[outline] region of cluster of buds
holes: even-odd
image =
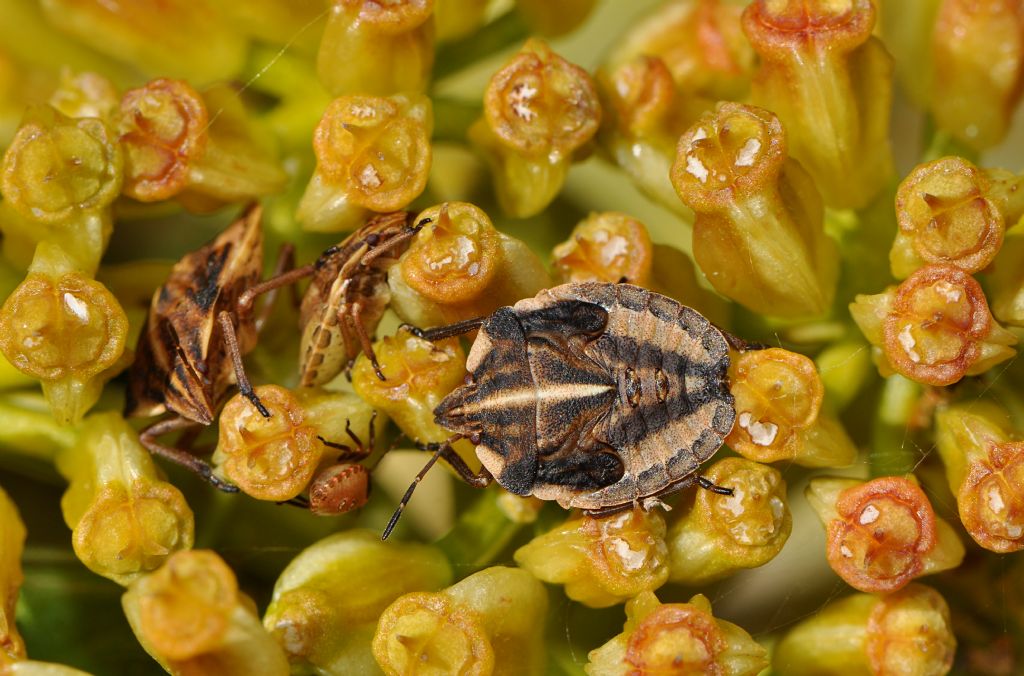
[[[328,537],[308,547],[289,563],[275,583],[272,599],[263,619],[264,626],[282,646],[294,668],[310,668],[326,673],[367,673],[375,668],[371,644],[380,613],[400,596],[415,592],[431,592],[450,584],[452,575],[448,561],[435,549],[425,545],[381,542],[378,533],[361,530],[349,530]]]
[[[516,568],[492,567],[478,572],[439,592],[421,592],[402,595],[382,612],[373,638],[372,649],[378,665],[389,675],[404,674],[414,670],[435,669],[441,673],[481,673],[538,675],[544,673],[544,617],[547,611],[547,593],[542,584],[527,572]]]
[[[806,497],[826,527],[827,541],[826,555],[831,568],[848,584],[863,592],[893,592],[905,587],[913,578],[955,568],[960,564],[966,552],[951,524],[936,516],[929,499],[912,478],[890,476],[867,481],[827,477],[813,478],[806,491]]]
[[[769,666],[767,651],[752,639],[749,634],[737,625],[713,616],[710,603],[704,595],[693,596],[688,603],[662,604],[652,592],[647,591],[630,600],[625,607],[627,619],[623,632],[588,654],[587,676],[625,676],[635,674],[677,673],[726,674],[730,676],[756,676]]]
[[[960,519],[968,533],[981,547],[1000,553],[1016,552],[1024,548],[1024,507],[1018,487],[1024,472],[1024,442],[1012,438],[1009,414],[992,401],[982,400],[968,404],[957,404],[939,411],[935,419],[936,442],[945,467],[950,489],[956,498]]]
[[[566,596],[587,606],[599,608],[618,604],[642,592],[655,590],[667,581],[669,574],[669,552],[665,542],[666,528],[664,519],[657,513],[636,509],[605,517],[586,516],[569,520],[553,530],[536,538],[515,552],[515,562],[541,580],[550,583],[564,584]]]
[[[122,604],[131,628],[142,645],[170,674],[208,673],[212,670],[227,676],[242,676],[255,673],[284,676],[289,673],[288,661],[282,648],[264,628],[256,614],[254,602],[239,591],[236,575],[216,553],[205,550],[188,550],[175,553],[157,570],[136,580],[122,596]]]
[[[510,215],[523,218],[538,214],[548,206],[561,189],[573,159],[595,135],[600,123],[601,109],[594,83],[587,72],[556,54],[543,41],[531,40],[512,59],[491,78],[484,96],[484,117],[470,129],[470,137],[485,155],[491,167],[498,199],[503,210]]]
[[[955,383],[966,375],[977,375],[1014,356],[1015,335],[1002,327],[992,318],[984,292],[976,280],[960,268],[947,264],[932,264],[920,268],[898,286],[887,288],[882,294],[858,295],[849,312],[874,348],[874,357],[883,376],[895,372],[922,383],[940,386]]]
[[[665,3],[633,27],[622,37],[599,72],[597,79],[606,117],[600,135],[602,147],[645,193],[669,209],[682,210],[668,177],[678,137],[702,114],[720,100],[742,100],[748,92],[754,63],[753,51],[741,31],[740,20],[744,3],[731,0],[676,0]]]
[[[893,172],[889,136],[889,118],[892,95],[892,60],[879,39],[872,35],[877,10],[872,0],[854,0],[838,3],[821,0],[754,0],[743,13],[743,29],[761,60],[752,80],[752,102],[775,112],[788,132],[790,152],[811,174],[827,205],[840,208],[864,207],[879,192]]]
[[[695,491],[693,502],[675,507],[682,512],[672,523],[667,538],[670,555],[670,581],[691,585],[700,585],[726,577],[740,570],[758,567],[772,560],[782,549],[792,531],[792,518],[787,501],[786,484],[778,470],[741,458],[727,458],[714,463],[703,475],[715,484],[729,487],[733,495],[723,495],[706,490]]]
[[[705,113],[680,139],[670,178],[681,200],[696,212],[693,235],[693,255],[715,290],[757,312],[776,317],[816,317],[828,311],[835,293],[838,255],[834,241],[824,233],[822,201],[811,178],[796,161],[787,158],[787,136],[778,118],[768,110],[735,103],[722,103],[716,111]]]
[[[436,326],[486,315],[498,308],[531,296],[552,284],[540,258],[522,241],[498,231],[484,211],[469,203],[454,202],[432,207],[419,214],[417,222],[428,222],[388,274],[388,283],[392,296],[391,306],[402,320],[416,326]]]

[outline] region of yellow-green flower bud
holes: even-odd
[[[6,235],[32,243],[47,241],[61,247],[75,262],[77,268],[90,275],[94,274],[104,251],[112,228],[109,207],[121,191],[124,156],[114,134],[104,122],[95,118],[72,119],[49,107],[32,108],[5,154],[0,169],[0,191],[3,195],[5,208],[13,208],[21,218],[0,218]]]
[[[740,626],[713,617],[710,603],[704,595],[696,595],[687,603],[661,604],[653,592],[644,592],[626,604],[627,621],[622,632],[600,647],[590,652],[585,670],[588,676],[631,676],[637,674],[719,674],[723,676],[755,676],[769,665],[767,651],[753,640]]]
[[[512,59],[491,78],[484,96],[484,118],[470,128],[470,137],[490,162],[499,203],[507,214],[520,218],[532,216],[544,210],[560,191],[574,156],[597,132],[601,116],[601,109],[593,80],[587,72],[556,54],[542,41],[531,38]]]
[[[285,501],[295,497],[306,488],[321,461],[325,447],[318,437],[319,430],[307,421],[302,405],[290,391],[277,385],[263,385],[256,388],[256,394],[271,415],[265,418],[246,397],[239,393],[229,400],[220,414],[218,444],[212,459],[216,471],[237,485],[247,494],[261,500]]]
[[[135,432],[118,413],[100,413],[85,419],[77,444],[57,457],[57,467],[70,483],[61,501],[65,521],[72,530],[72,542],[76,555],[89,569],[122,585],[128,585],[145,573],[156,570],[175,552],[192,547],[194,532],[193,515],[179,490],[161,479],[148,451],[142,447]]]
[[[935,440],[946,468],[948,482],[957,502],[960,519],[968,533],[980,546],[995,552],[1006,553],[1024,549],[1024,501],[1021,496],[1024,485],[1024,442],[1012,440],[1008,413],[993,402],[984,399],[967,404],[959,404],[940,410],[935,417]]]
[[[22,571],[21,562],[26,531],[17,509],[6,493],[0,487],[0,672],[4,665],[4,656],[16,660],[25,659],[25,646],[15,624],[15,612],[19,590],[24,578]]]
[[[733,103],[722,103],[716,111],[705,114],[680,138],[671,177],[679,197],[697,213],[693,235],[693,252],[699,266],[717,291],[757,312],[776,317],[810,317],[824,314],[830,307],[835,291],[839,257],[834,242],[823,231],[823,205],[811,179],[796,162],[787,158],[786,135],[776,115],[764,109]]]
[[[1003,243],[1005,228],[1014,225],[1024,212],[1024,179],[1003,170],[982,170],[966,160],[958,157],[945,157],[916,167],[900,184],[896,197],[896,211],[900,230],[890,251],[890,263],[894,276],[903,279],[925,264],[950,264],[972,274],[991,265]]]
[[[219,556],[212,551],[190,550],[176,553],[158,570],[135,581],[122,597],[122,604],[129,623],[143,647],[170,673],[183,675],[215,673],[225,676],[249,676],[256,674],[271,676],[285,676],[290,673],[287,659],[282,649],[259,622],[252,600],[240,593],[235,575]]]
[[[534,539],[515,552],[516,563],[542,581],[565,585],[566,596],[590,607],[605,607],[620,603],[644,591],[652,591],[665,583],[669,575],[669,558],[665,540],[666,528],[664,519],[658,512],[635,509],[604,517],[585,516],[567,521],[555,529]]]
[[[436,38],[439,42],[457,39],[473,33],[485,23],[488,0],[435,0],[434,19],[436,31]]]
[[[1013,326],[1024,327],[1024,232],[1018,230],[1008,233],[994,264],[988,287],[992,298],[991,307],[993,315],[1001,321]]]
[[[596,0],[562,0],[556,3],[552,3],[547,0],[515,0],[516,7],[531,31],[548,38],[557,37],[571,32],[586,20],[595,5]]]
[[[239,73],[244,63],[247,44],[241,35],[229,29],[207,0],[44,0],[41,4],[49,20],[60,29],[100,52],[132,65],[151,75],[164,75],[184,78],[200,85],[231,78]]]
[[[472,575],[438,593],[414,593],[401,596],[382,613],[373,640],[373,654],[381,668],[390,676],[412,673],[441,673],[511,675],[531,676],[544,673],[545,657],[543,634],[548,602],[547,593],[542,584],[524,570],[494,566]]]
[[[430,137],[433,124],[430,100],[424,96],[409,97],[398,95],[386,98],[359,95],[336,98],[328,107],[314,133],[313,144],[318,164],[300,202],[296,216],[306,230],[317,231],[354,230],[365,221],[370,211],[389,212],[401,210],[421,194],[428,180],[431,163]]]
[[[542,261],[524,242],[496,230],[487,214],[471,203],[453,202],[429,208],[417,216],[417,222],[430,219],[395,265],[389,270],[388,283],[392,295],[391,308],[405,321],[419,327],[436,326],[490,314],[499,307],[512,304],[553,285]]]
[[[927,106],[934,70],[931,55],[933,32],[937,12],[942,0],[898,0],[876,3],[879,7],[879,23],[885,46],[894,59],[895,70],[902,89],[913,103],[920,107]]]
[[[791,629],[776,646],[772,658],[772,666],[777,673],[795,676],[847,676],[851,674],[886,676],[901,674],[947,674],[952,667],[956,644],[948,605],[939,593],[924,585],[912,584],[900,591],[881,597],[868,594],[856,594],[831,602]]]
[[[979,151],[997,144],[1004,137],[1021,96],[1024,79],[1024,13],[1018,3],[1011,0],[941,0],[932,34],[932,54],[934,73],[931,83],[929,103],[938,127],[950,133],[959,141]]]
[[[882,375],[887,376],[895,372],[921,383],[933,385],[950,385],[966,375],[977,375],[1012,357],[1017,337],[993,320],[983,291],[977,281],[959,268],[949,265],[928,265],[918,270],[896,287],[889,286],[881,295],[859,295],[849,307],[852,317],[874,348],[873,355]]]
[[[901,589],[916,577],[955,568],[962,562],[965,550],[952,526],[936,515],[926,495],[911,476],[907,477],[883,477],[866,482],[860,480],[823,477],[813,479],[806,490],[806,496],[825,526],[827,534],[826,556],[832,569],[855,589],[867,592],[891,592]]]
[[[66,67],[61,70],[59,83],[47,102],[54,108],[64,115],[74,118],[98,118],[106,122],[112,122],[120,101],[120,96],[114,84],[102,74],[88,71],[77,72]]]
[[[857,450],[841,425],[832,415],[821,410],[824,393],[824,385],[813,361],[806,356],[779,348],[764,349],[737,354],[730,366],[730,390],[735,398],[736,424],[726,440],[728,446],[746,458],[760,462],[792,461],[800,465],[811,467],[839,467],[851,465],[856,458]]]
[[[644,287],[650,287],[653,262],[653,247],[646,226],[639,221],[623,213],[615,212],[593,213],[575,226],[568,240],[555,246],[552,252],[556,273],[561,283],[594,281],[616,283],[624,280],[631,284]]]
[[[775,112],[786,128],[792,156],[800,161],[813,178],[827,205],[840,208],[865,207],[884,185],[893,172],[889,135],[889,119],[892,96],[892,60],[879,39],[871,35],[877,10],[871,0],[754,0],[743,14],[743,29],[762,61],[753,79],[752,101]]]
[[[218,208],[225,203],[248,200],[277,192],[284,187],[287,177],[261,139],[236,93],[226,86],[212,88],[201,95],[186,81],[161,78],[124,93],[118,117],[118,131],[126,154],[124,192],[132,198],[146,202],[175,198],[191,210],[201,212]]]
[[[111,293],[102,285],[77,272],[53,273],[52,257],[37,255],[29,275],[6,300],[0,312],[0,349],[9,361],[22,372],[40,380],[47,399],[56,418],[65,424],[79,420],[98,399],[103,385],[113,374],[124,352],[128,324],[126,315]]]
[[[692,501],[676,506],[682,513],[671,525],[667,539],[670,555],[670,581],[692,585],[701,585],[727,576],[738,570],[758,567],[773,559],[782,549],[792,529],[792,518],[787,504],[786,485],[778,471],[765,465],[739,458],[727,458],[717,462],[703,472],[703,476],[718,485],[730,488],[734,493],[730,496],[697,489]]]
[[[400,93],[424,92],[433,64],[433,0],[397,0],[384,4],[371,0],[331,0],[330,12],[317,57],[317,73],[325,88],[334,96],[362,94],[384,96]]]
[[[315,54],[325,22],[328,4],[327,0],[247,0],[243,3],[232,0],[207,0],[223,17],[226,23],[238,32],[270,44],[300,51],[305,55]]]
[[[283,571],[275,584],[272,599],[263,620],[264,626],[282,646],[294,668],[309,668],[325,674],[349,674],[372,673],[377,669],[370,648],[380,613],[399,596],[418,591],[433,591],[451,583],[451,572],[448,562],[438,550],[425,545],[381,541],[378,533],[360,530],[333,534],[302,551]]]

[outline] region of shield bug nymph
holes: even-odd
[[[715,491],[729,493],[697,474],[700,465],[717,451],[732,428],[736,413],[728,382],[729,350],[758,348],[718,329],[699,313],[663,295],[633,285],[592,282],[561,285],[483,317],[429,330],[410,329],[424,339],[435,340],[480,329],[468,357],[466,383],[449,394],[434,411],[436,423],[455,434],[447,442],[430,447],[435,453],[403,499],[384,535],[388,536],[419,479],[439,457],[445,459],[469,484],[486,487],[493,479],[512,494],[535,496],[599,516],[636,505],[649,506],[666,494],[695,483]],[[463,437],[473,442],[483,470],[474,474],[451,448],[451,442]]]

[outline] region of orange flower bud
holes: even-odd
[[[256,387],[257,395],[272,415],[265,419],[248,399],[239,393],[227,403],[221,413],[218,444],[213,460],[225,475],[246,493],[258,499],[280,501],[291,499],[303,491],[311,479],[321,459],[324,444],[318,439],[318,430],[306,422],[304,410],[291,392],[274,384]]]
[[[616,283],[624,279],[631,284],[648,287],[651,282],[651,271],[653,264],[653,247],[646,227],[639,221],[619,212],[594,213],[576,226],[567,241],[555,246],[553,252],[555,267],[562,282],[577,282],[600,281]]]
[[[927,497],[918,485],[906,477],[883,477],[866,482],[823,477],[812,480],[806,496],[826,525],[827,537],[826,555],[832,569],[849,584],[860,591],[878,593],[899,590],[915,577],[958,566],[964,555],[964,548],[949,524],[937,518]]]
[[[890,310],[886,315],[883,326],[883,347],[886,357],[897,372],[919,382],[935,385],[948,385],[961,379],[982,357],[983,342],[992,332],[993,322],[984,293],[976,281],[961,269],[948,265],[931,265],[919,270],[897,287]],[[1007,347],[1004,359],[1013,354]],[[1017,341],[1010,335],[1011,344]]]

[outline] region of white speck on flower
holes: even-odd
[[[948,281],[942,280],[933,287],[948,303],[957,303],[962,297],[962,291]]]
[[[86,303],[69,292],[63,293],[63,300],[66,308],[80,320],[84,323],[89,321],[89,311]]]
[[[1003,499],[1002,492],[998,486],[993,485],[988,488],[985,495],[988,506],[991,511],[997,514],[1002,513],[1005,509],[1005,503]]]
[[[512,109],[517,116],[527,122],[531,121],[537,114],[530,108],[529,103],[537,94],[537,89],[526,84],[519,84],[513,88],[508,98],[511,104]]]
[[[862,511],[858,522],[862,525],[868,525],[875,522],[880,517],[880,510],[872,504],[868,504]]]
[[[912,334],[912,327],[908,323],[898,335],[898,341],[912,362],[919,363],[921,359],[914,349],[916,342]]]
[[[746,511],[742,501],[745,494],[741,488],[733,487],[733,494],[730,496],[721,496],[721,506],[735,517],[740,517]]]
[[[753,443],[760,446],[769,446],[773,443],[777,436],[778,430],[778,426],[770,422],[766,422],[754,421],[751,414],[745,410],[739,416],[738,421],[741,428],[746,429]]]
[[[741,167],[752,166],[757,155],[761,148],[761,144],[759,140],[755,138],[751,138],[743,145],[738,154],[735,165]]]
[[[705,139],[708,137],[706,130],[702,127],[697,129],[692,138],[692,141],[697,141]]]
[[[438,270],[452,263],[454,259],[451,255],[449,255],[439,260],[432,261],[428,264],[431,270]]]
[[[853,558],[853,553],[845,544],[840,546],[840,552],[843,557],[848,558]]]
[[[686,171],[698,179],[702,183],[706,183],[709,175],[709,171],[701,161],[692,155],[688,155]]]
[[[371,188],[379,188],[383,183],[375,167],[371,164],[367,164],[360,173],[359,178],[360,182],[364,187]]]
[[[605,266],[611,266],[617,257],[626,255],[628,252],[628,241],[623,237],[619,236],[615,236],[606,241],[600,251],[601,255],[601,263]]]
[[[647,559],[647,554],[643,551],[633,550],[627,541],[621,538],[612,538],[609,542],[609,546],[622,563],[622,568],[628,571],[636,571],[645,567]]]
[[[354,105],[350,110],[353,115],[358,118],[365,119],[370,118],[375,116],[375,110],[372,106],[366,105]]]

